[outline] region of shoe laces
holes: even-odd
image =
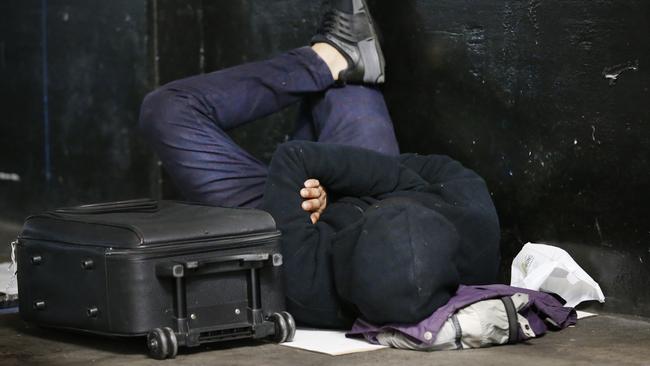
[[[345,13],[331,9],[324,13],[322,22],[318,31],[318,33],[325,34],[330,34],[340,38],[353,41],[354,40],[354,36],[351,31],[351,22],[350,20],[351,16]]]

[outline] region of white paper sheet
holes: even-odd
[[[598,314],[588,312],[584,311],[577,310],[576,312],[577,314],[577,319],[583,319],[585,318],[597,316]]]
[[[386,346],[376,345],[371,344],[362,339],[353,339],[345,337],[345,331],[337,331],[317,329],[302,328],[298,328],[293,341],[280,344],[284,346],[302,349],[336,356],[353,353],[372,351],[387,348]]]

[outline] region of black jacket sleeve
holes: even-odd
[[[465,167],[457,161],[445,155],[431,155],[403,154],[399,158],[402,165],[415,173],[427,182],[426,188],[421,189],[437,196],[452,205],[479,208],[489,211],[489,216],[496,216],[490,194],[485,181],[474,171]]]

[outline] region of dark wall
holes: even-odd
[[[550,243],[566,248],[601,285],[608,299],[604,309],[650,316],[650,217],[649,169],[650,137],[650,3],[638,0],[504,0],[419,0],[388,1],[368,0],[382,30],[388,67],[384,91],[403,151],[450,154],[486,177],[499,211],[503,232],[503,280],[508,278],[510,261],[526,241]],[[299,0],[184,0],[94,1],[32,0],[0,3],[0,171],[9,174],[0,176],[0,219],[21,217],[28,211],[65,204],[158,195],[161,189],[158,169],[153,158],[134,131],[140,100],[146,91],[173,79],[264,58],[306,44],[318,22],[319,2]],[[266,161],[277,143],[284,140],[291,128],[295,110],[290,109],[234,132],[235,140]],[[171,198],[174,190],[163,177],[162,194]],[[47,93],[43,93],[43,64],[48,65]],[[46,19],[42,19],[43,4],[47,4]],[[47,56],[42,46],[47,37]]]
[[[32,0],[28,1],[4,1],[0,3],[0,126],[0,172],[6,173],[0,179],[0,221],[18,221],[29,213],[51,207],[78,203],[145,196],[149,194],[151,154],[133,132],[142,95],[150,86],[150,69],[148,59],[147,5],[145,1],[122,0],[85,2],[57,0]]]

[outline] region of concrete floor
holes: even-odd
[[[264,342],[239,341],[234,343],[206,345],[192,351],[182,350],[175,360],[158,361],[147,358],[144,338],[119,339],[71,333],[49,329],[42,329],[23,322],[17,314],[0,315],[0,365],[128,365],[132,366],[155,365],[249,365],[253,366],[270,365],[352,365],[356,366],[373,365],[437,365],[496,365],[500,366],[517,365],[650,365],[650,319],[609,314],[581,320],[576,327],[552,333],[524,344],[473,350],[426,353],[388,349],[378,351],[341,356],[331,356],[299,350]]]

